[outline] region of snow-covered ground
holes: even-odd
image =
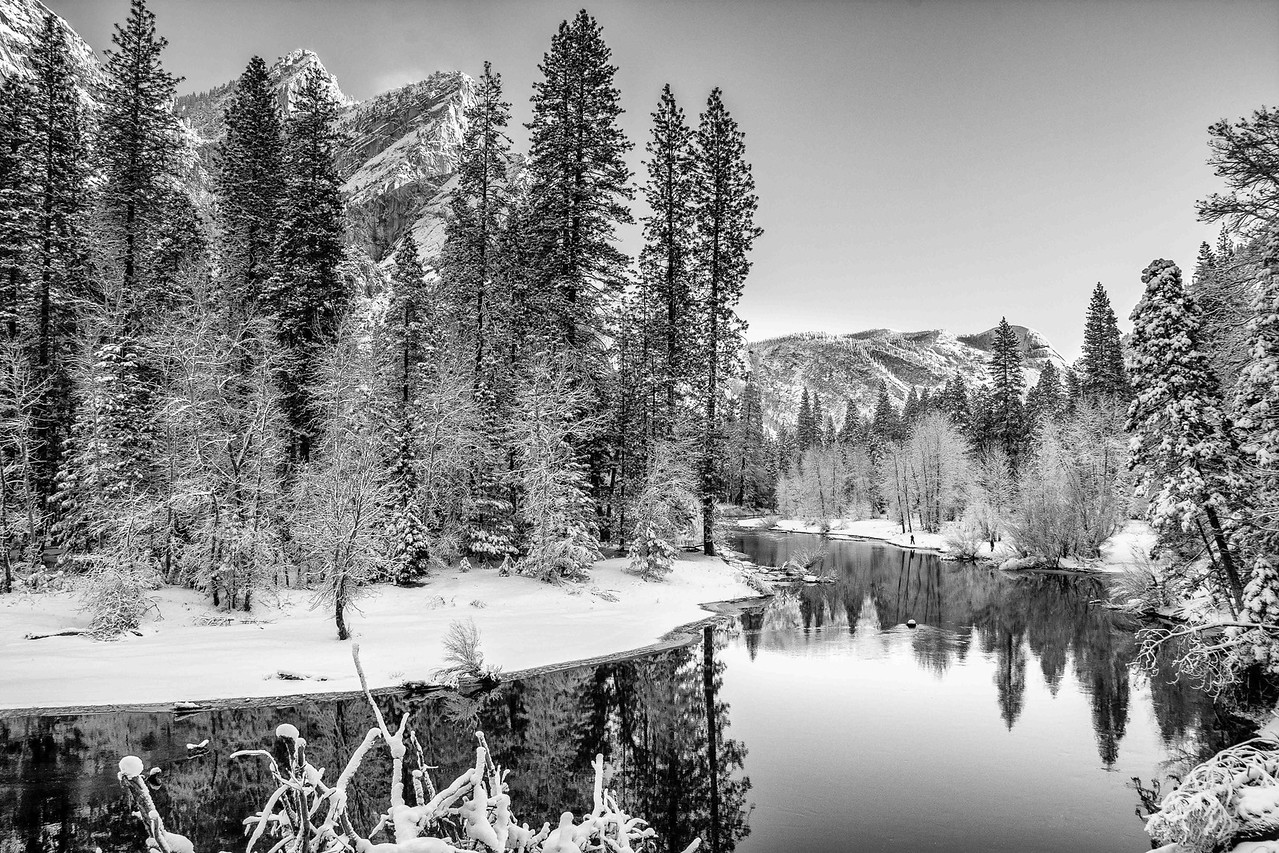
[[[833,518],[824,525],[805,520],[787,519],[777,521],[773,529],[792,532],[821,533],[824,528],[831,539],[861,539],[881,541],[901,547],[935,550],[944,553],[948,550],[946,532],[936,533],[914,532],[902,533],[900,525],[889,518],[853,520]],[[1126,523],[1123,529],[1102,544],[1100,559],[1083,561],[1066,559],[1061,562],[1060,568],[1108,572],[1120,572],[1132,566],[1143,565],[1156,540],[1155,533],[1147,522],[1134,520]],[[1003,564],[1016,556],[1005,543],[997,543],[993,555],[988,543],[981,546],[977,556],[981,559]],[[742,527],[761,527],[766,522],[765,518],[747,518],[737,521]]]
[[[202,593],[171,587],[157,591],[158,611],[143,624],[141,633],[107,643],[76,635],[29,640],[24,636],[86,627],[80,600],[71,592],[0,595],[0,709],[84,707],[155,704],[352,690],[359,688],[351,660],[351,642],[337,642],[331,612],[309,609],[310,593],[285,589],[277,601],[261,603],[252,614],[232,614],[237,624],[211,625],[200,622],[229,614],[213,610]],[[681,558],[667,580],[648,583],[624,571],[624,558],[597,563],[589,585],[555,586],[522,577],[500,577],[495,569],[438,575],[421,588],[377,587],[347,618],[372,688],[392,686],[408,681],[428,681],[443,664],[442,640],[452,621],[472,618],[479,629],[485,662],[507,673],[624,653],[652,645],[673,629],[711,615],[700,604],[756,596],[739,571],[721,560],[694,555]],[[280,671],[306,676],[305,680],[282,680]]]

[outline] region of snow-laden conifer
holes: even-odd
[[[1136,395],[1129,408],[1127,428],[1131,433],[1131,465],[1138,471],[1141,485],[1149,500],[1148,517],[1157,530],[1201,531],[1213,542],[1213,558],[1226,576],[1225,590],[1236,606],[1241,606],[1243,590],[1229,539],[1232,497],[1238,488],[1231,468],[1235,456],[1224,420],[1220,387],[1199,344],[1200,320],[1198,306],[1183,285],[1179,268],[1169,260],[1154,260],[1141,274],[1146,290],[1132,314],[1132,374]]]

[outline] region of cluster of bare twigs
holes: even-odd
[[[646,849],[655,834],[643,819],[626,814],[604,785],[605,765],[602,754],[594,758],[593,808],[579,819],[564,811],[555,827],[546,822],[538,831],[516,820],[511,807],[506,771],[494,762],[483,733],[477,732],[476,762],[442,790],[435,785],[407,712],[392,732],[368,690],[356,648],[352,650],[356,668],[376,722],[352,754],[336,780],[329,784],[306,756],[306,741],[292,724],[281,724],[276,731],[286,757],[283,765],[267,750],[243,750],[230,757],[258,757],[267,760],[276,785],[260,811],[245,820],[248,853],[252,853],[265,838],[273,844],[264,853],[450,853],[485,850],[494,853],[578,853],[585,850],[613,853]],[[380,739],[392,756],[388,807],[368,834],[359,833],[348,812],[348,790],[366,755]],[[143,776],[143,762],[132,755],[121,760],[119,777],[149,835],[149,845],[161,853],[195,853],[190,840],[167,831],[149,795]],[[412,789],[406,791],[406,765]],[[698,849],[696,840],[683,853]],[[389,840],[374,843],[379,836]]]

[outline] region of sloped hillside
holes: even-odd
[[[752,373],[761,391],[765,411],[773,424],[792,421],[797,415],[800,395],[805,388],[820,394],[826,410],[841,415],[849,402],[864,412],[873,410],[882,381],[895,401],[902,403],[912,388],[939,388],[958,371],[972,384],[984,382],[994,329],[973,335],[957,336],[943,329],[907,333],[883,328],[848,334],[802,333],[749,344],[749,356]],[[1040,368],[1050,359],[1061,369],[1065,361],[1038,331],[1014,325],[1026,365],[1028,384],[1037,381]]]

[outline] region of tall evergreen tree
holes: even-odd
[[[31,56],[33,80],[30,116],[29,158],[32,210],[30,254],[26,264],[32,292],[32,358],[36,380],[44,389],[39,407],[37,485],[42,503],[50,500],[72,418],[71,358],[79,317],[93,294],[88,284],[86,223],[85,218],[89,197],[89,154],[85,135],[83,109],[72,71],[64,26],[49,14]]]
[[[664,407],[661,431],[669,437],[675,426],[678,390],[691,373],[692,355],[689,351],[691,336],[693,288],[691,261],[693,217],[694,136],[667,83],[663,89],[657,110],[652,115],[653,125],[645,162],[648,178],[643,190],[645,200],[651,212],[643,221],[645,244],[639,258],[641,283],[653,307],[651,336],[660,353],[655,370]]]
[[[1106,291],[1099,281],[1094,289],[1087,312],[1084,335],[1083,352],[1080,363],[1080,389],[1086,395],[1109,395],[1125,402],[1132,396],[1125,366],[1121,339],[1116,318]]]
[[[239,78],[225,116],[226,135],[219,148],[217,182],[222,239],[221,262],[225,300],[241,320],[274,310],[275,305],[263,304],[272,272],[280,206],[284,190],[282,125],[277,95],[268,77],[266,63],[255,55]]]
[[[344,257],[344,209],[336,159],[342,141],[335,127],[337,108],[321,75],[312,70],[295,93],[287,126],[287,139],[284,156],[284,193],[274,257],[275,274],[269,285],[269,300],[275,311],[279,340],[284,352],[280,381],[286,416],[290,426],[289,456],[295,462],[309,459],[317,414],[309,390],[315,379],[317,366],[325,346],[335,340],[349,297],[338,268]]]
[[[802,391],[796,426],[796,435],[797,449],[801,454],[813,445],[814,427],[814,419],[806,386]]]
[[[179,79],[162,68],[160,55],[169,42],[156,34],[155,19],[143,0],[132,0],[128,17],[124,25],[116,25],[113,41],[116,49],[107,51],[103,108],[99,119],[96,151],[102,178],[100,197],[106,227],[102,235],[112,292],[107,295],[123,316],[125,336],[136,335],[143,329],[144,313],[167,303],[164,282],[156,280],[156,251],[178,191],[173,178],[179,147],[179,126],[171,108]]]
[[[970,427],[971,417],[969,394],[966,380],[961,373],[956,372],[947,382],[941,394],[943,409],[962,430],[966,430]]]
[[[912,385],[908,393],[904,403],[902,417],[904,423],[908,429],[911,428],[921,415],[921,409],[919,395],[916,386]]]
[[[388,459],[388,487],[391,501],[388,536],[394,577],[400,583],[416,580],[428,572],[430,558],[429,530],[419,499],[417,421],[413,405],[424,364],[433,352],[435,336],[424,279],[425,273],[418,256],[417,244],[410,232],[405,235],[394,255],[388,316],[392,406],[386,419]]]
[[[1025,384],[1022,356],[1017,336],[1005,318],[1002,318],[996,329],[991,356],[988,366],[992,382],[992,420],[990,424],[990,439],[999,445],[1012,461],[1017,458],[1025,438],[1023,395]]]
[[[486,61],[482,75],[477,82],[473,99],[465,114],[465,130],[459,152],[456,188],[450,201],[445,241],[441,261],[441,275],[447,286],[446,296],[455,307],[459,331],[458,340],[467,344],[472,355],[474,385],[478,391],[494,382],[494,359],[503,354],[494,327],[509,307],[501,303],[494,291],[497,260],[497,245],[510,204],[510,189],[507,179],[511,143],[506,131],[511,105],[503,100],[501,78]]]
[[[32,92],[26,82],[11,76],[0,85],[0,336],[6,341],[18,342],[21,320],[26,312],[24,278],[27,253],[32,237],[32,223],[34,212],[31,184],[30,120]]]
[[[903,430],[900,416],[889,395],[886,384],[881,381],[875,409],[872,415],[871,432],[873,436],[881,442],[889,442],[901,440]]]
[[[1275,517],[1279,504],[1279,225],[1272,230],[1266,245],[1264,265],[1255,292],[1253,317],[1249,326],[1250,360],[1241,377],[1234,402],[1235,421],[1241,440],[1241,452],[1253,502],[1261,511],[1255,513],[1244,538],[1251,563],[1249,580],[1244,591],[1244,603],[1251,620],[1261,623],[1279,624],[1279,520]],[[1264,643],[1265,659],[1272,671],[1276,668],[1272,643]]]
[[[614,79],[616,71],[597,22],[582,9],[572,21],[563,21],[539,67],[543,77],[534,83],[529,148],[529,194],[539,247],[538,286],[547,300],[553,345],[571,350],[598,350],[603,321],[601,309],[604,299],[621,291],[627,259],[614,243],[617,226],[633,222],[628,203],[634,196],[624,155],[632,147],[617,121],[623,112]]]
[[[811,398],[811,428],[810,447],[822,445],[824,435],[823,430],[826,416],[818,393],[815,390]]]
[[[846,405],[844,419],[838,434],[838,442],[845,446],[857,443],[861,440],[862,426],[860,415],[855,404],[850,400]]]
[[[699,121],[694,191],[695,207],[694,230],[697,242],[698,312],[702,350],[703,388],[701,482],[703,507],[704,553],[714,555],[714,507],[719,488],[715,472],[721,438],[717,405],[737,365],[742,326],[735,309],[751,266],[747,257],[755,239],[763,232],[753,222],[758,202],[750,166],[745,160],[744,136],[722,102],[721,89],[715,88]]]
[[[1039,379],[1027,396],[1027,413],[1033,424],[1042,424],[1057,417],[1063,410],[1065,402],[1065,394],[1056,365],[1051,361],[1047,361],[1041,371]]]
[[[1229,540],[1230,496],[1238,491],[1231,470],[1234,454],[1223,415],[1220,387],[1199,342],[1201,321],[1198,306],[1183,285],[1179,268],[1169,260],[1154,260],[1141,274],[1147,289],[1132,313],[1133,378],[1139,393],[1130,405],[1127,428],[1133,433],[1131,465],[1139,469],[1146,494],[1150,496],[1149,517],[1156,529],[1202,532],[1215,546],[1214,562],[1225,572],[1225,591],[1237,609],[1242,605],[1243,587]]]

